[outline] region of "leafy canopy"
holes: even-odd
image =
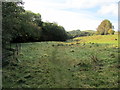
[[[97,30],[97,34],[104,35],[110,34],[108,32],[108,31],[113,28],[112,24],[109,20],[105,19],[105,21],[104,19],[98,27]]]

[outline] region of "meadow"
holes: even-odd
[[[25,43],[21,43],[21,49],[18,56],[17,57],[17,61],[15,61],[11,56],[11,58],[13,62],[7,66],[3,67],[3,88],[118,88],[118,85],[120,81],[118,77],[118,74],[120,66],[118,63],[118,55],[120,55],[120,51],[118,45],[118,35],[98,35],[94,36],[90,36],[74,38],[74,39],[64,42],[56,42],[52,41],[46,42],[39,42]],[[13,46],[14,48],[14,43]]]

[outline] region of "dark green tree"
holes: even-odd
[[[11,61],[7,58],[7,56],[11,56],[11,52],[15,52],[13,51],[15,50],[10,47],[11,45],[11,43],[14,37],[17,37],[17,33],[20,29],[21,27],[20,23],[21,23],[20,17],[20,13],[24,12],[24,10],[22,6],[20,6],[24,3],[20,2],[2,2],[2,51],[3,65],[7,64]]]
[[[20,13],[24,12],[24,10],[22,6],[19,6],[24,3],[20,2],[3,2],[2,5],[2,18],[3,16],[2,21],[2,38],[3,46],[4,46],[8,45],[6,44],[12,41],[13,37],[17,37],[16,36],[17,31],[19,31],[21,26],[20,24],[21,22],[20,17]]]
[[[17,37],[14,37],[13,43],[14,42],[27,42],[36,41],[40,41],[41,31],[41,27],[39,26],[41,22],[42,23],[40,14],[36,14],[30,11],[26,11],[22,13],[21,14],[21,24],[20,22],[21,27],[19,31],[15,34],[17,34]]]
[[[49,41],[65,41],[67,38],[67,33],[63,27],[58,25],[57,23],[44,22],[42,25],[42,36],[43,40],[47,41],[51,40]]]

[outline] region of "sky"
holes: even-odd
[[[24,8],[25,10],[29,10],[35,13],[40,13],[41,15],[42,21],[55,22],[59,25],[63,26],[67,31],[76,30],[78,29],[82,31],[83,30],[96,30],[96,29],[104,19],[106,19],[110,20],[114,27],[117,32],[118,28],[118,4],[119,0],[23,0],[24,4]]]

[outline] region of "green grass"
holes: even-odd
[[[119,80],[118,79],[118,73],[119,69],[118,60],[118,48],[114,47],[114,43],[100,43],[88,43],[82,44],[84,43],[76,44],[70,44],[74,42],[69,43],[65,42],[36,42],[34,43],[22,43],[22,48],[18,56],[18,63],[16,60],[15,64],[11,63],[13,64],[7,66],[3,68],[3,87],[6,88],[117,88]],[[82,37],[82,39],[86,38],[88,37]]]
[[[114,35],[97,35],[93,36],[81,37],[76,38],[73,40],[81,40],[78,42],[92,43],[90,42],[95,43],[103,43],[114,44],[118,45],[118,34]]]

